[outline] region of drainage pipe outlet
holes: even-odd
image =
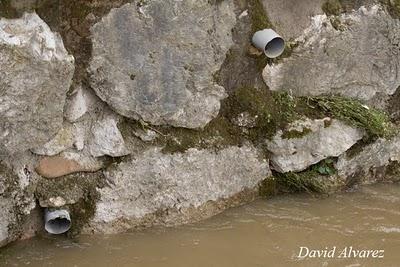
[[[52,210],[46,209],[45,212],[45,229],[48,233],[53,234],[61,234],[66,232],[70,229],[71,225],[71,221],[69,212],[66,210]]]
[[[263,29],[265,30],[257,31],[253,36],[252,41],[254,45],[254,46],[263,51],[266,56],[270,58],[275,58],[281,55],[283,52],[285,48],[285,43],[282,37],[277,34],[274,30],[270,29]]]

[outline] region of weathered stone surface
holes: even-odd
[[[61,129],[56,135],[55,137],[41,147],[35,148],[31,150],[34,153],[38,155],[42,155],[53,156],[58,154],[65,150],[74,146],[75,141],[76,129],[73,125],[68,123],[64,123],[63,127]]]
[[[274,169],[279,172],[283,173],[291,171],[301,171],[312,165],[317,163],[325,158],[338,156],[347,150],[363,137],[363,131],[347,125],[335,119],[326,118],[321,120],[312,120],[296,121],[285,130],[288,132],[295,131],[299,133],[304,133],[306,135],[296,138],[285,139],[283,131],[279,130],[272,140],[266,140],[267,148],[271,153],[271,162]]]
[[[395,161],[400,162],[400,137],[395,137],[390,140],[383,139],[379,139],[375,142],[363,148],[356,156],[350,157],[346,154],[343,154],[339,159],[336,165],[337,170],[339,175],[343,177],[348,177],[359,174],[366,177],[369,171],[377,168],[386,166]]]
[[[10,198],[4,198],[0,196],[0,247],[5,245],[9,242],[12,241],[11,233],[9,233],[9,226],[10,226],[15,223],[15,215],[13,212],[14,204]]]
[[[100,106],[98,97],[92,91],[81,87],[77,87],[71,95],[66,101],[65,112],[65,116],[68,121],[73,123],[77,121],[84,115],[89,111],[93,109],[97,106]]]
[[[309,27],[311,23],[311,17],[319,14],[323,14],[321,7],[326,0],[301,0],[301,3],[297,0],[262,0],[262,2],[268,15],[268,17],[274,26],[276,31],[283,37],[287,40],[291,38],[296,38],[302,34],[305,28]]]
[[[99,170],[104,166],[104,162],[83,154],[72,152],[64,152],[61,154],[56,156],[50,157],[45,157],[41,159],[35,169],[37,173],[43,177],[48,178],[55,178],[74,173],[81,172],[95,172]]]
[[[232,0],[222,1],[217,5],[204,0],[171,1],[155,0],[144,3],[139,7],[135,4],[127,4],[119,8],[114,9],[98,23],[91,28],[93,39],[93,57],[90,64],[91,85],[101,99],[106,102],[116,111],[122,115],[136,119],[142,119],[153,124],[167,124],[180,127],[195,128],[203,127],[218,114],[220,107],[220,100],[226,96],[225,90],[215,82],[213,76],[219,69],[223,62],[226,53],[232,44],[231,31],[236,21]]]
[[[26,13],[21,19],[9,20],[0,18],[0,60],[1,64],[0,77],[0,154],[11,154],[19,151],[23,151],[47,142],[51,137],[55,135],[62,125],[63,108],[67,91],[70,85],[74,70],[74,58],[68,54],[59,35],[52,32],[48,26],[34,13]]]
[[[230,147],[218,152],[205,150],[189,149],[186,153],[170,154],[164,154],[160,152],[161,148],[152,148],[128,162],[123,162],[109,169],[105,173],[109,186],[99,190],[101,198],[97,205],[95,216],[92,221],[90,227],[96,231],[105,232],[116,232],[125,230],[135,225],[146,217],[158,212],[157,220],[162,221],[167,224],[175,224],[180,222],[186,212],[191,209],[197,209],[209,202],[216,202],[223,199],[228,199],[247,189],[254,190],[259,182],[271,175],[267,160],[263,160],[255,148],[248,146],[241,147]],[[174,218],[172,214],[177,212],[179,215]],[[149,222],[150,226],[155,222]],[[220,211],[216,210],[214,214]]]
[[[126,148],[124,140],[117,126],[117,117],[110,114],[107,114],[95,122],[91,129],[92,136],[88,139],[89,145],[89,150],[92,156],[97,157],[108,155],[114,157],[118,157],[126,155],[130,153],[128,149]]]
[[[298,40],[300,44],[290,58],[285,59],[280,63],[270,66],[266,66],[263,73],[264,80],[272,90],[284,90],[289,91],[296,95],[306,95],[339,94],[344,96],[357,98],[365,101],[372,100],[375,96],[384,95],[392,95],[400,84],[400,80],[396,77],[400,76],[400,55],[398,49],[400,37],[400,21],[394,19],[379,7],[375,5],[369,9],[362,7],[357,11],[334,18],[329,18],[324,15],[319,15],[314,17],[311,25]],[[331,24],[331,20],[335,20],[333,24],[341,29],[336,30]]]
[[[33,195],[33,191],[29,191],[30,184],[34,178],[28,169],[29,168],[26,164],[21,171],[24,173],[19,173],[20,169],[19,162],[14,161],[13,171],[10,166],[6,166],[3,162],[0,161],[0,247],[18,239],[22,235],[24,235],[24,222],[36,205]],[[25,236],[29,236],[31,234],[26,231]]]

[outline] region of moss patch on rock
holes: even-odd
[[[73,174],[55,179],[45,179],[43,178],[38,182],[35,197],[41,201],[47,202],[50,198],[61,197],[68,202],[67,203],[64,208],[68,209],[71,215],[72,222],[72,226],[68,234],[72,236],[79,234],[82,228],[94,215],[96,207],[96,203],[100,196],[96,188],[103,188],[106,182],[101,172],[96,173],[81,173]]]
[[[375,139],[379,137],[387,138],[393,135],[394,129],[387,114],[382,111],[368,107],[361,103],[360,101],[339,96],[318,96],[316,97],[300,97],[301,101],[308,106],[308,108],[329,117],[335,118],[346,122],[351,125],[365,130],[367,132],[369,139]],[[311,115],[310,113],[305,115]]]
[[[329,158],[311,166],[307,170],[300,172],[291,172],[283,173],[273,172],[273,178],[268,178],[260,184],[259,191],[260,195],[266,197],[274,196],[274,195],[282,193],[294,193],[305,192],[311,194],[328,194],[330,190],[330,186],[331,182],[327,179],[328,177],[336,174],[336,170],[334,166],[334,159]]]
[[[311,129],[307,128],[303,128],[302,131],[295,130],[283,131],[282,137],[283,139],[287,139],[300,138],[307,135],[308,134],[312,132]]]
[[[394,128],[388,116],[382,111],[363,105],[360,101],[337,96],[294,97],[285,92],[275,92],[265,89],[259,89],[252,87],[242,87],[233,92],[229,97],[222,102],[220,113],[217,118],[213,120],[203,129],[195,129],[177,128],[166,126],[151,126],[151,129],[158,132],[159,136],[153,144],[164,146],[164,153],[183,152],[190,148],[210,149],[214,148],[218,150],[228,146],[239,146],[246,142],[250,141],[256,146],[263,145],[266,139],[271,139],[279,129],[284,131],[283,138],[299,138],[310,133],[309,128],[302,131],[285,131],[288,125],[296,120],[306,117],[313,119],[321,119],[327,117],[338,119],[366,131],[366,136],[362,142],[368,143],[378,138],[390,138],[394,132]],[[238,125],[235,121],[244,113],[252,119],[251,125]],[[325,127],[330,127],[330,121],[326,121]]]
[[[326,15],[331,16],[329,15],[334,15],[336,16],[341,14],[343,10],[342,6],[341,1],[337,0],[327,0],[322,6],[322,10],[324,11]]]

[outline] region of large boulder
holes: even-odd
[[[271,154],[271,164],[276,171],[283,173],[292,171],[293,172],[301,171],[318,162],[329,157],[337,157],[343,153],[355,144],[359,140],[363,137],[363,131],[357,128],[352,127],[340,121],[334,119],[327,118],[323,119],[311,120],[309,119],[296,121],[290,125],[285,131],[279,130],[275,136],[270,140],[266,140],[267,148]]]
[[[324,15],[318,15],[312,18],[312,23],[297,40],[299,44],[290,58],[285,59],[280,63],[266,66],[263,73],[264,80],[271,90],[278,91],[285,90],[299,96],[309,95],[338,94],[366,101],[373,100],[375,96],[382,96],[392,95],[400,85],[400,80],[396,77],[400,77],[400,54],[398,50],[400,35],[400,21],[392,18],[380,6],[376,5],[368,9],[362,7],[357,11],[347,14],[343,14],[337,17],[328,17]]]
[[[235,196],[247,190],[254,192],[257,188],[258,183],[271,175],[267,160],[263,159],[260,154],[254,147],[246,145],[242,147],[229,147],[217,152],[206,150],[189,149],[186,153],[168,154],[163,154],[160,148],[151,148],[129,161],[120,163],[108,169],[105,173],[109,186],[99,189],[101,197],[97,204],[96,213],[90,224],[90,231],[111,233],[122,231],[137,226],[153,225],[158,222],[164,224],[177,224],[191,221],[213,215],[228,207],[233,205]],[[225,200],[225,205],[216,205],[210,211],[203,207],[211,203],[218,203]],[[203,214],[199,215],[197,211],[203,209]],[[244,202],[238,198],[236,203]]]
[[[65,50],[61,37],[57,34],[52,32],[48,26],[34,13],[26,13],[21,19],[0,19],[0,77],[0,155],[11,154],[29,149],[45,143],[58,132],[62,125],[63,117],[63,109],[67,90],[69,89],[74,71],[74,58]]]
[[[91,28],[93,49],[89,70],[91,74],[91,85],[101,99],[106,102],[117,112],[127,117],[143,120],[158,125],[167,124],[179,127],[196,128],[203,127],[218,114],[220,107],[220,100],[226,96],[225,90],[215,82],[214,75],[223,63],[226,53],[232,45],[231,31],[236,21],[233,4],[233,0],[224,1],[214,4],[207,0],[195,0],[175,1],[155,0],[138,4],[128,4],[113,10],[99,22]]]

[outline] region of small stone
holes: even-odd
[[[133,132],[133,134],[137,137],[141,139],[141,140],[145,142],[149,142],[153,141],[157,138],[158,134],[154,131],[149,129],[143,129],[145,130],[139,129],[138,129]]]
[[[53,156],[58,154],[67,149],[73,147],[75,141],[74,126],[68,123],[65,123],[63,127],[57,134],[54,138],[45,144],[41,147],[30,150],[35,154],[40,155]]]
[[[94,159],[77,153],[69,152],[69,153],[65,152],[58,156],[46,157],[41,159],[35,169],[37,173],[43,177],[48,178],[56,178],[70,174],[80,172],[95,172],[99,170],[103,167],[103,162]]]
[[[51,197],[49,200],[50,203],[52,207],[61,207],[65,205],[66,204],[66,200],[63,198],[59,196],[55,197]]]
[[[97,96],[91,90],[85,89],[79,86],[71,96],[67,100],[65,111],[65,115],[66,119],[70,122],[76,122],[92,108],[99,100]]]
[[[106,155],[114,157],[119,157],[127,155],[131,152],[126,148],[122,135],[117,126],[117,120],[115,117],[106,115],[106,116],[95,123],[91,130],[92,133],[92,137],[89,141],[89,149],[92,156],[96,157],[100,157]]]
[[[256,124],[257,117],[249,115],[251,114],[247,112],[242,112],[244,113],[240,113],[236,118],[234,118],[232,122],[236,125],[240,127],[253,128],[257,125]]]

